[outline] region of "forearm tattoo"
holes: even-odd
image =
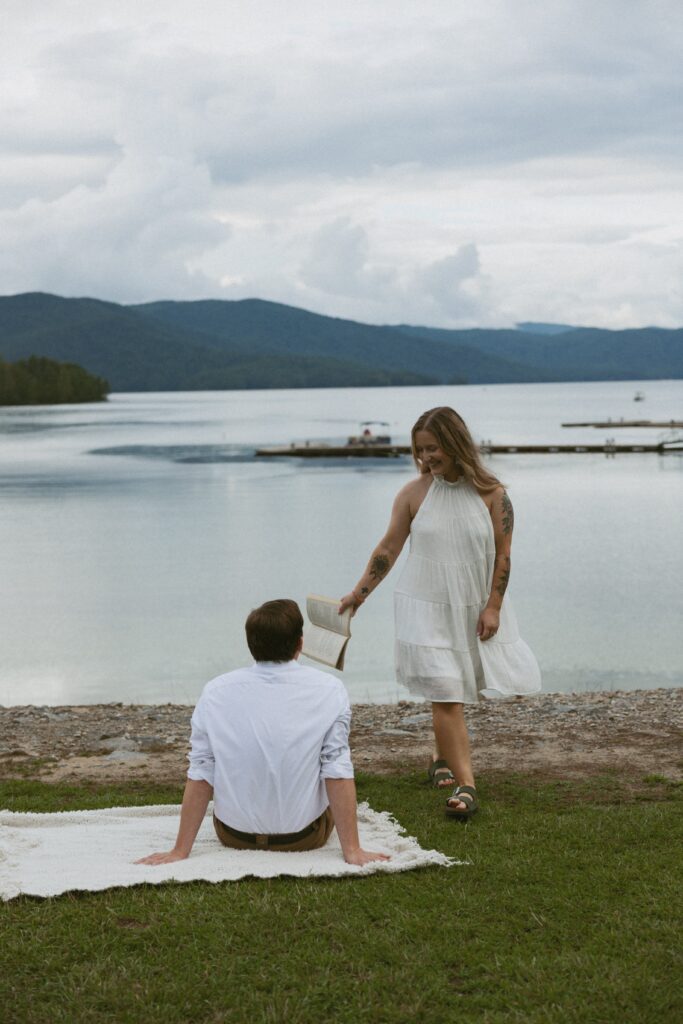
[[[503,597],[506,591],[510,575],[510,570],[504,570],[500,575],[496,583],[495,589],[500,596]]]
[[[369,571],[370,577],[375,580],[381,581],[388,572],[390,568],[390,559],[385,555],[376,555],[372,560]]]
[[[501,498],[502,524],[504,534],[509,534],[512,532],[514,523],[514,513],[512,504],[507,492],[504,491]]]
[[[497,572],[494,587],[495,590],[502,598],[506,591],[510,576],[510,558],[506,555],[502,561],[502,567],[501,571]]]

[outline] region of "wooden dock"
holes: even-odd
[[[675,444],[670,443],[640,444],[618,444],[608,441],[601,443],[594,444],[572,445],[568,444],[548,445],[481,445],[482,454],[553,454],[557,453],[569,454],[602,453],[606,454],[651,453],[663,454],[674,451],[683,451],[683,441]]]
[[[376,458],[393,458],[412,454],[410,446],[370,444],[353,445],[341,445],[337,446],[321,444],[295,445],[257,449],[256,456],[273,457],[327,458],[351,457]]]
[[[626,420],[622,419],[617,421],[608,420],[604,421],[580,422],[562,423],[561,426],[565,428],[578,427],[590,427],[603,429],[620,428],[646,428],[669,429],[678,429],[683,428],[683,420],[658,421],[646,420]]]
[[[617,444],[609,441],[595,444],[565,444],[547,445],[529,444],[509,445],[485,444],[481,445],[481,454],[579,454],[596,453],[607,454],[650,453],[663,454],[683,451],[683,440],[678,442],[663,442],[652,444]],[[394,458],[411,455],[411,447],[406,445],[347,445],[335,446],[322,444],[296,445],[256,449],[255,455],[261,457],[334,458]]]

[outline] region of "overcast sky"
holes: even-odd
[[[372,323],[408,322],[444,326],[501,326],[532,319],[617,327],[683,324],[681,71],[683,4],[678,0],[335,0],[4,0],[0,16],[0,293],[38,290],[132,302],[160,299],[260,297]]]

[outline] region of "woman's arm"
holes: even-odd
[[[414,512],[411,511],[411,500],[415,500],[415,481],[412,481],[398,493],[394,502],[390,522],[386,533],[372,553],[364,573],[351,592],[341,599],[339,610],[340,615],[347,607],[353,607],[353,614],[386,576],[397,560],[409,535],[411,522]]]
[[[477,627],[477,634],[482,641],[488,640],[497,633],[499,624],[499,614],[510,576],[511,562],[511,545],[514,520],[513,506],[505,489],[501,487],[492,493],[489,508],[493,524],[495,545],[495,556],[491,590],[487,603],[480,616]]]

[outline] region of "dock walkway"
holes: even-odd
[[[618,444],[608,440],[602,443],[590,444],[551,444],[547,445],[531,444],[503,445],[483,443],[480,447],[483,454],[574,454],[599,453],[607,454],[648,453],[665,454],[669,452],[683,451],[683,442],[663,442],[651,444]],[[311,444],[264,448],[257,449],[254,455],[262,457],[335,458],[394,458],[411,455],[411,447],[406,445],[352,445],[332,446]]]
[[[562,428],[583,427],[590,427],[603,429],[618,428],[646,428],[669,429],[678,429],[683,428],[683,420],[658,421],[646,420],[625,420],[621,419],[616,421],[611,420],[603,421],[579,422],[570,422],[561,424]]]

